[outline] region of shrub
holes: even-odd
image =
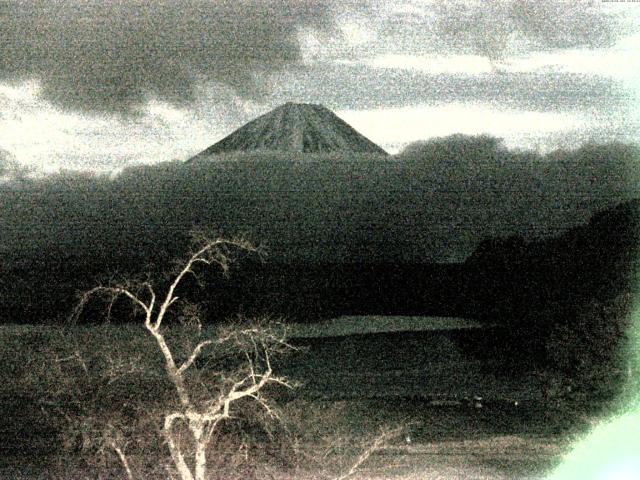
[[[620,390],[626,374],[626,362],[624,356],[624,349],[629,322],[629,316],[632,298],[630,294],[622,294],[606,303],[595,301],[580,310],[573,320],[557,324],[550,331],[545,342],[548,364],[546,375],[549,396],[581,401],[586,406],[599,406],[600,402],[612,399]]]

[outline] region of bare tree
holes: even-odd
[[[264,395],[262,390],[269,384],[278,384],[289,388],[293,385],[285,379],[274,374],[271,361],[272,356],[290,348],[286,341],[284,328],[267,328],[260,323],[222,329],[215,338],[201,340],[180,359],[169,344],[163,323],[179,298],[175,292],[188,275],[196,274],[196,267],[218,265],[226,273],[232,260],[233,249],[255,253],[258,249],[245,240],[208,239],[200,238],[199,246],[184,263],[178,267],[163,293],[159,293],[149,280],[135,284],[99,286],[83,294],[75,314],[77,318],[91,298],[97,295],[108,295],[110,308],[118,297],[125,297],[141,310],[144,316],[144,327],[153,338],[164,359],[164,369],[175,393],[176,405],[164,413],[162,432],[170,453],[173,465],[181,480],[206,480],[208,473],[208,448],[214,432],[221,422],[231,417],[232,407],[242,399],[255,401],[264,408],[269,415],[277,416],[276,410]],[[225,349],[229,347],[243,355],[242,365],[231,372],[218,373],[217,392],[203,396],[189,373],[207,350]],[[114,448],[129,478],[133,477],[132,469],[122,449],[114,443]],[[191,436],[191,450],[187,451],[180,435],[186,431]]]

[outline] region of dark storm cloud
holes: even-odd
[[[508,150],[494,137],[456,135],[413,145],[397,156],[386,158],[358,154],[337,162],[329,157],[308,158],[262,153],[185,164],[177,162],[128,168],[115,177],[65,172],[44,178],[0,185],[0,251],[7,262],[27,257],[38,258],[45,252],[57,259],[55,252],[71,252],[90,266],[95,258],[139,255],[143,258],[158,258],[159,252],[173,252],[169,258],[185,250],[179,244],[194,224],[216,228],[224,235],[247,234],[249,238],[269,246],[269,261],[418,261],[464,259],[484,237],[520,234],[530,238],[542,235],[551,235],[588,220],[593,212],[640,195],[640,150],[635,146],[619,144],[586,145],[578,149],[545,154]]]
[[[519,47],[528,51],[535,50],[549,50],[582,47],[593,48],[607,47],[614,43],[618,31],[615,19],[602,11],[600,2],[590,1],[526,0],[487,0],[480,2],[459,1],[438,3],[434,8],[436,14],[433,29],[436,36],[447,46],[468,53],[483,55],[492,58],[499,58]]]
[[[587,144],[573,150],[557,150],[544,155],[536,152],[509,150],[496,138],[484,135],[478,136],[453,135],[410,145],[396,157],[411,171],[415,182],[430,192],[432,225],[448,228],[453,226],[462,231],[474,232],[476,242],[479,237],[520,235],[530,238],[558,234],[570,226],[585,222],[594,212],[639,196],[640,172],[637,167],[640,159],[640,150],[637,146],[619,143]],[[456,236],[455,230],[444,235]]]
[[[45,98],[65,107],[76,109],[127,112],[142,104],[151,96],[177,104],[189,103],[196,95],[198,81],[214,81],[233,88],[239,95],[252,96],[260,94],[263,76],[299,62],[301,57],[298,34],[300,28],[310,28],[325,31],[331,28],[331,16],[325,2],[314,0],[249,1],[245,0],[214,1],[182,0],[146,2],[74,1],[54,2],[41,1],[0,3],[0,78],[37,78],[41,81]]]
[[[356,8],[359,15],[369,16],[380,40],[374,47],[366,44],[361,53],[399,52],[408,53],[454,53],[475,54],[498,60],[514,53],[584,47],[589,49],[611,46],[622,31],[620,18],[604,11],[601,2],[589,0],[560,1],[556,0],[498,0],[468,1],[455,0],[425,4],[414,4],[412,9],[393,8],[395,4],[383,1],[369,2]]]
[[[313,66],[310,74],[306,69],[295,74],[295,81],[283,83],[280,89],[274,93],[274,104],[293,98],[322,98],[326,105],[334,109],[369,109],[381,107],[400,107],[418,104],[441,105],[453,102],[485,103],[504,108],[545,111],[606,110],[623,110],[629,107],[629,93],[621,82],[610,78],[569,73],[509,73],[474,75],[448,74],[434,74],[412,70],[380,68],[366,65],[336,65],[327,64]],[[319,84],[313,79],[323,75],[324,81]]]

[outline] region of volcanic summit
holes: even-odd
[[[275,151],[297,153],[324,153],[337,152],[388,155],[383,149],[358,132],[327,108],[321,105],[288,102],[249,122],[218,142],[196,155],[191,160],[202,158],[221,153],[249,151]]]

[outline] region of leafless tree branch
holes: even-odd
[[[184,373],[195,361],[198,357],[204,348],[215,343],[211,340],[207,340],[199,343],[194,349],[191,354],[185,362],[179,367],[178,372],[180,374]]]
[[[205,480],[207,476],[207,464],[206,449],[213,432],[221,421],[230,418],[231,405],[245,398],[250,398],[263,407],[269,415],[277,417],[277,413],[259,392],[268,384],[275,383],[289,388],[293,385],[283,378],[273,376],[271,355],[292,347],[285,340],[284,329],[271,329],[259,324],[248,326],[244,328],[228,328],[220,331],[217,338],[200,341],[181,364],[177,363],[161,327],[170,308],[178,301],[177,290],[187,275],[195,274],[195,266],[200,265],[210,266],[216,264],[226,273],[232,259],[231,248],[255,253],[258,249],[243,239],[227,240],[219,238],[204,241],[177,270],[163,295],[158,296],[150,280],[133,285],[98,286],[84,293],[74,313],[74,320],[78,317],[92,296],[107,295],[110,301],[109,310],[118,297],[124,296],[145,313],[144,326],[153,337],[165,360],[165,371],[175,390],[179,406],[177,410],[167,413],[164,418],[163,434],[180,480]],[[246,364],[243,376],[230,383],[223,381],[216,400],[204,403],[194,400],[195,395],[185,375],[207,348],[227,344],[245,355]],[[190,468],[175,433],[179,428],[178,424],[186,426],[194,441],[194,465]],[[122,450],[116,450],[131,480],[131,473]]]
[[[393,438],[398,436],[403,432],[406,427],[404,426],[400,426],[396,428],[388,430],[383,430],[364,451],[360,454],[347,472],[334,479],[335,480],[345,480],[355,474],[360,468],[370,457],[374,453],[384,447],[387,442]]]

